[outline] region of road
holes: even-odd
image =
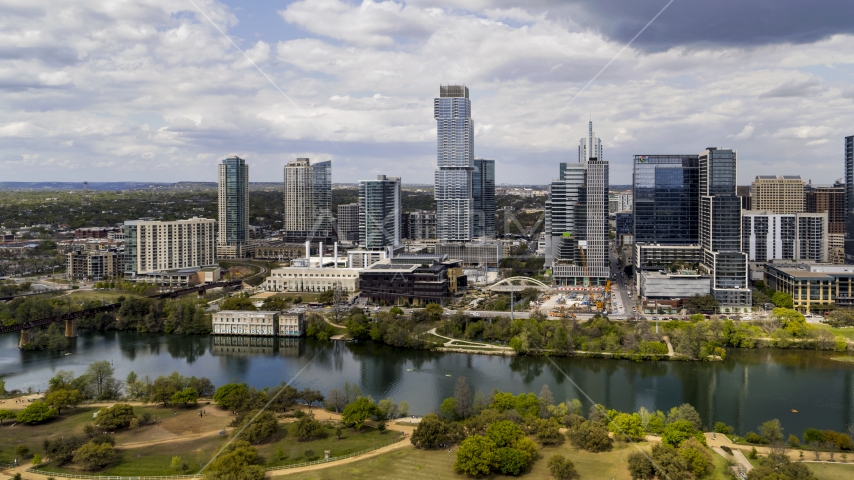
[[[619,265],[617,256],[615,252],[612,248],[609,248],[610,273],[616,277],[615,284],[612,288],[612,292],[616,293],[619,297],[624,309],[621,313],[625,316],[630,316],[632,312],[633,300],[627,294],[631,288],[626,279],[623,275],[624,271]]]

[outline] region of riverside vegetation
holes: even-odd
[[[0,439],[0,457],[28,458],[40,468],[58,472],[76,471],[109,472],[118,461],[132,469],[134,462],[149,462],[121,452],[129,450],[116,441],[127,437],[102,433],[134,431],[154,422],[151,411],[128,403],[135,401],[177,409],[194,408],[201,397],[209,398],[222,410],[234,413],[231,423],[233,441],[227,446],[208,444],[218,452],[204,472],[205,479],[263,479],[265,466],[288,463],[289,452],[301,451],[299,459],[318,459],[312,443],[326,438],[324,446],[370,430],[382,435],[388,423],[408,414],[408,404],[388,398],[377,401],[362,394],[359,386],[347,383],[324,394],[311,389],[298,390],[285,384],[259,389],[236,382],[214,387],[208,379],[184,376],[176,372],[153,380],[131,373],[123,383],[115,379],[108,361],[94,362],[81,377],[62,371],[51,379],[44,398],[13,414],[24,430],[51,423],[51,436],[41,439],[15,434],[29,441],[15,444]],[[494,391],[487,394],[473,391],[463,376],[456,380],[453,396],[443,400],[434,413],[423,416],[409,439],[418,450],[451,449],[454,453],[453,471],[470,476],[497,475],[518,476],[545,469],[555,479],[564,480],[588,477],[597,473],[579,467],[575,462],[584,455],[607,464],[621,464],[630,477],[640,479],[664,478],[685,480],[727,478],[726,462],[707,447],[703,421],[695,408],[687,403],[666,411],[621,412],[596,404],[585,408],[577,397],[559,401],[545,384],[537,394]],[[834,454],[844,461],[854,448],[849,432],[807,429],[800,438],[792,434],[785,438],[782,424],[776,419],[759,424],[756,432],[733,438],[736,443],[770,447],[768,454],[760,458],[752,451],[759,465],[747,475],[748,480],[812,480],[817,478],[806,464],[791,461],[783,449],[802,449],[834,459]],[[112,399],[118,402],[97,411],[97,416],[73,414],[87,399]],[[163,459],[158,471],[187,471],[189,459],[176,455]],[[340,413],[340,422],[320,422],[311,412],[312,407]],[[62,418],[84,420],[81,430],[66,430]],[[733,428],[717,421],[713,431],[731,436]],[[282,439],[287,438],[294,448],[284,451]],[[624,448],[629,441],[637,444],[640,450]],[[300,403],[310,411],[291,410]],[[8,411],[0,410],[0,418],[9,418]]]

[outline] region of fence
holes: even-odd
[[[203,478],[201,474],[191,475],[151,476],[105,476],[81,475],[61,473],[44,471],[31,468],[26,472],[42,475],[49,477],[70,479],[89,480],[171,480],[192,479]],[[409,438],[401,435],[397,440],[366,449],[361,451],[326,459],[287,465],[270,467],[265,468],[266,471],[273,471],[304,467],[315,465],[330,463],[341,460],[354,457],[392,445]],[[0,467],[12,468],[12,465],[0,464]]]

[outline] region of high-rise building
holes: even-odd
[[[742,215],[742,245],[743,251],[751,262],[761,262],[773,260],[809,260],[821,263],[828,263],[828,216],[826,212],[815,213],[778,214],[768,211],[744,211]]]
[[[739,309],[751,307],[752,295],[747,282],[747,255],[741,251],[741,199],[736,195],[737,155],[735,151],[726,149],[709,148],[699,154],[700,219],[699,226],[700,246],[703,252],[701,267],[712,276],[711,292],[715,299],[726,312],[734,307]]]
[[[360,180],[359,185],[359,243],[364,248],[374,250],[382,249],[388,246],[396,246],[401,244],[401,178],[378,175],[376,180]]]
[[[699,155],[634,155],[633,190],[634,242],[667,245],[680,245],[697,244],[699,240],[698,212],[699,208]]]
[[[405,238],[418,241],[433,240],[437,239],[437,217],[435,212],[422,210],[404,213],[404,224],[407,226],[405,230]]]
[[[218,166],[218,215],[217,258],[241,258],[245,256],[249,232],[249,191],[248,168],[244,160],[236,156],[225,158]]]
[[[331,237],[331,161],[325,161],[312,165],[308,158],[298,158],[294,161],[288,162],[284,169],[284,203],[283,228],[287,238],[292,239],[307,239],[318,238],[322,239]]]
[[[437,169],[435,173],[434,197],[437,205],[437,237],[442,242],[467,242],[472,239],[474,232],[472,219],[474,206],[472,187],[472,175],[474,167],[473,140],[473,122],[471,116],[471,106],[468,87],[457,85],[440,86],[440,97],[434,99],[434,117],[437,122]]]
[[[546,203],[546,263],[552,266],[552,274],[557,285],[582,285],[588,282],[593,285],[603,285],[609,276],[607,219],[609,194],[608,190],[609,176],[608,163],[601,158],[601,143],[592,131],[592,121],[588,127],[588,137],[580,142],[578,164],[561,163],[560,168],[561,179],[551,183],[549,199]]]
[[[745,186],[737,186],[736,191],[737,196],[739,196],[741,200],[742,210],[752,210],[752,199],[751,188],[750,184]]]
[[[805,189],[805,213],[817,213],[828,212],[828,230],[829,234],[844,234],[845,228],[845,185],[840,181],[838,181],[831,186],[823,186],[808,184]]]
[[[771,211],[778,214],[799,213],[804,212],[804,183],[800,176],[783,175],[779,176],[764,175],[756,177],[752,185],[751,199],[752,210]]]
[[[845,170],[846,215],[845,226],[845,264],[854,264],[854,136],[849,136],[844,138]]]
[[[495,212],[496,208],[495,195],[495,160],[475,158],[472,175],[473,207],[473,237],[478,238],[495,238]]]
[[[128,221],[124,222],[125,256],[124,275],[130,277],[162,270],[178,269],[216,265],[216,253],[215,220],[195,217],[187,220],[165,221]]]
[[[354,242],[358,242],[359,238],[359,203],[351,203],[338,205],[337,210],[337,220],[338,236],[339,240]]]

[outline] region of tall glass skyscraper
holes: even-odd
[[[242,258],[245,254],[245,250],[248,240],[249,226],[248,222],[249,214],[249,204],[248,197],[249,191],[248,168],[244,160],[236,156],[225,158],[218,166],[218,215],[217,258]]]
[[[359,182],[359,241],[361,246],[367,249],[378,250],[390,246],[401,245],[401,180],[397,177],[387,177],[383,175],[379,175],[376,180],[363,180]]]
[[[496,208],[495,197],[495,160],[475,158],[472,177],[473,197],[473,237],[490,239],[495,237],[495,212]]]
[[[845,242],[844,251],[846,264],[854,264],[854,136],[849,136],[845,138],[844,146],[845,158],[845,185],[846,207],[845,236]]]
[[[331,161],[320,162],[312,165],[308,158],[298,158],[294,161],[288,162],[284,169],[284,206],[283,227],[286,237],[293,240],[306,240],[314,238],[325,239],[331,237]]]
[[[699,240],[698,214],[699,210],[699,155],[634,155],[633,190],[634,242],[668,245],[680,245],[697,244]]]
[[[434,195],[437,205],[437,237],[440,242],[471,242],[474,232],[472,219],[474,207],[472,184],[472,175],[474,168],[473,139],[473,122],[471,118],[471,103],[469,99],[469,92],[467,86],[449,85],[440,87],[440,97],[434,99],[434,117],[437,122],[437,168],[434,183]]]

